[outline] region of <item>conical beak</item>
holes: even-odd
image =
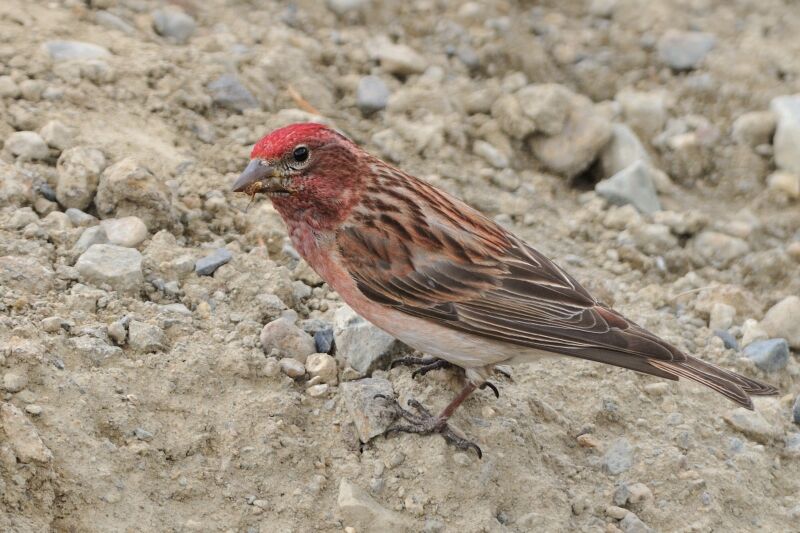
[[[267,180],[274,177],[274,168],[262,160],[253,158],[242,173],[235,182],[232,188],[234,192],[243,192],[251,185],[255,183]]]

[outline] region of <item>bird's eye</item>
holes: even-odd
[[[292,153],[292,156],[295,162],[302,163],[307,162],[310,152],[306,146],[301,145],[296,147],[295,147]]]

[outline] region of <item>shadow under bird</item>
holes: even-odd
[[[564,355],[609,364],[672,380],[682,377],[706,385],[748,409],[752,409],[751,395],[776,395],[776,388],[688,355],[594,298],[573,277],[527,243],[455,197],[374,157],[337,131],[320,124],[302,123],[279,128],[262,138],[252,149],[251,161],[233,186],[234,192],[266,193],[287,225],[290,238],[299,254],[358,314],[411,347],[440,359],[419,359],[423,371],[449,363],[465,370],[466,386],[438,416],[412,399],[407,410],[391,400],[401,422],[388,430],[418,433],[440,433],[447,441],[463,449],[481,449],[450,428],[448,418],[475,389],[486,385],[495,365],[522,363],[553,355]]]

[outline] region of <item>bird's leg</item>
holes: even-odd
[[[480,459],[483,455],[479,446],[457,434],[448,424],[449,419],[455,411],[477,387],[472,382],[468,382],[458,395],[448,404],[438,416],[433,415],[421,404],[417,400],[408,399],[408,406],[414,409],[415,413],[400,406],[396,399],[391,401],[398,417],[403,419],[407,423],[389,427],[384,434],[386,435],[397,432],[404,432],[422,434],[440,433],[447,442],[461,449],[467,450],[474,449]],[[380,395],[378,397],[389,399]]]
[[[412,379],[418,375],[424,375],[433,370],[447,368],[452,368],[454,365],[442,359],[433,358],[413,357],[409,356],[392,361],[390,368],[401,365],[407,366],[418,365],[422,365],[412,373]]]

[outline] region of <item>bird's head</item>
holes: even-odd
[[[351,141],[340,133],[324,125],[313,123],[297,123],[274,130],[256,143],[251,153],[251,161],[233,185],[233,190],[253,195],[260,192],[269,195],[275,206],[284,217],[291,219],[299,216],[315,218],[322,222],[327,218],[339,218],[356,199],[362,178],[365,154]]]

